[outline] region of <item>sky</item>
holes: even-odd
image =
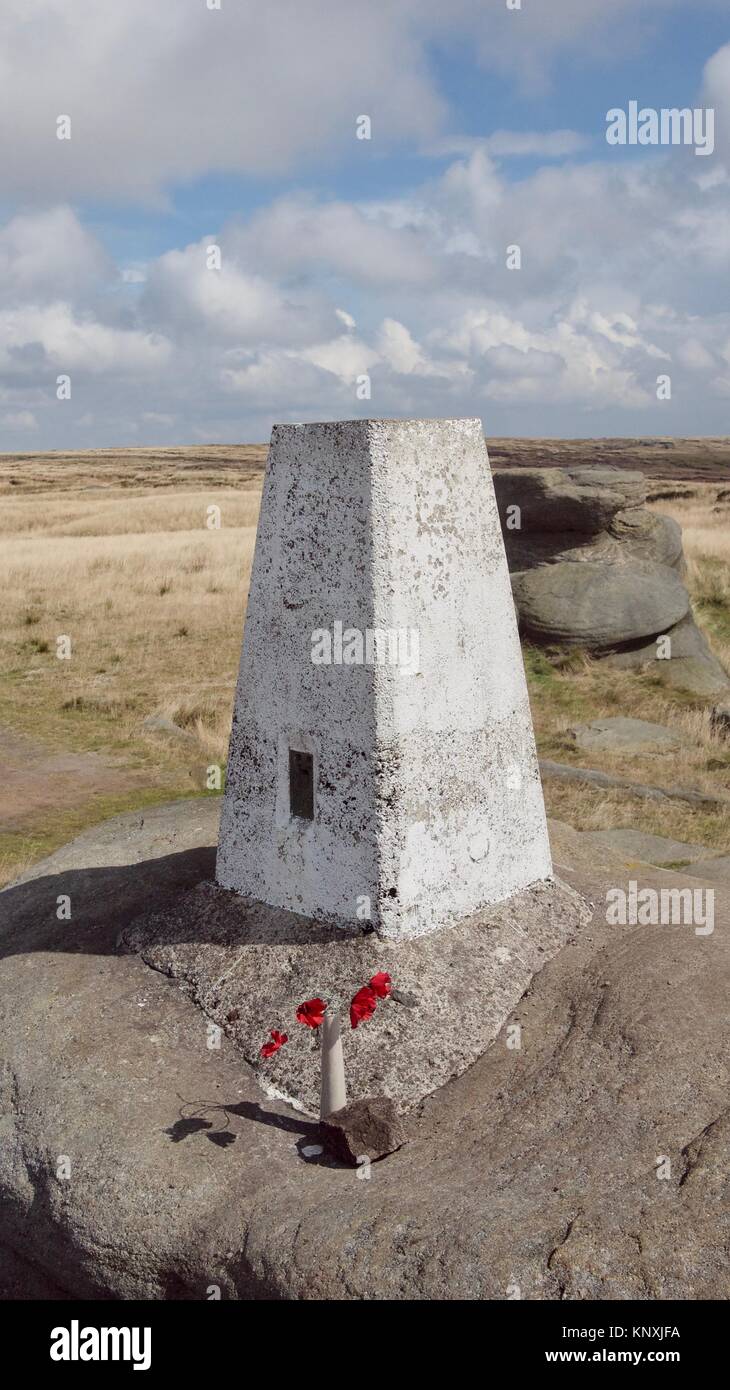
[[[730,433],[730,4],[724,0],[356,0],[2,0],[0,36],[0,451],[266,441],[273,422],[372,417],[477,416],[493,436],[717,435]],[[700,155],[692,145],[610,145],[607,112],[640,107],[713,110],[714,150]]]

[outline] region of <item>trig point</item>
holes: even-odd
[[[430,934],[550,876],[552,869],[532,725],[507,564],[481,421],[457,420],[371,420],[275,427],[272,434],[247,610],[217,862],[218,884],[264,903],[350,928],[371,926],[381,937],[402,938]]]

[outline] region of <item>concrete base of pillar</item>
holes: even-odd
[[[222,1027],[255,1070],[262,1090],[313,1116],[319,1114],[321,1045],[319,1033],[295,1022],[296,1006],[313,997],[343,1000],[342,1041],[348,1099],[381,1094],[391,1097],[402,1114],[415,1107],[421,1099],[467,1069],[502,1034],[498,1046],[520,1048],[518,1003],[536,973],[566,944],[573,940],[589,917],[587,905],[575,891],[557,880],[539,883],[444,930],[410,941],[384,941],[373,932],[349,931],[255,902],[206,882],[179,897],[165,913],[137,919],[123,933],[122,945],[139,953],[147,964],[182,982],[206,1015]],[[351,1030],[346,1002],[380,970],[392,977],[392,995],[378,1003],[373,1017]],[[262,1060],[259,1049],[274,1027],[288,1034],[289,1041],[272,1058]]]

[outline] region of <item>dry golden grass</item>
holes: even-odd
[[[67,492],[5,498],[0,551],[0,723],[54,752],[97,752],[117,759],[121,770],[137,770],[136,789],[115,802],[96,794],[79,817],[80,792],[69,769],[67,798],[51,821],[47,808],[34,814],[32,795],[19,818],[17,807],[0,806],[9,829],[0,852],[0,882],[85,825],[154,797],[163,800],[205,789],[207,766],[225,761],[259,501],[259,488],[239,491],[229,487],[206,491],[123,493],[113,488],[102,495]],[[144,721],[155,714],[169,717],[191,737],[179,738],[144,729]],[[221,529],[208,529],[206,523],[211,502],[221,508]],[[57,659],[57,638],[71,638],[71,660]]]
[[[668,689],[653,677],[633,672],[615,671],[585,657],[575,658],[562,670],[552,668],[542,652],[527,648],[525,652],[533,716],[539,751],[544,757],[581,766],[589,766],[636,783],[655,786],[690,788],[711,794],[730,795],[730,745],[711,728],[709,704]],[[674,729],[682,740],[678,749],[658,754],[590,754],[590,758],[577,750],[567,732],[574,723],[618,716],[648,720]],[[546,788],[549,812],[581,828],[586,796],[581,789],[550,784]],[[645,814],[652,817],[655,831],[664,810],[645,802]],[[588,796],[595,814],[607,795],[599,789]],[[727,841],[728,815],[718,817],[722,847]],[[689,815],[678,801],[673,817]],[[574,816],[566,813],[571,797],[575,799]],[[644,813],[636,823],[645,825]],[[612,809],[617,798],[608,798]]]
[[[726,809],[699,809],[682,802],[658,802],[616,791],[597,790],[584,785],[547,781],[544,788],[548,814],[552,819],[566,822],[581,831],[640,828],[644,832],[678,840],[685,843],[709,846],[728,851],[728,819]]]
[[[249,500],[243,509],[250,524],[223,526],[220,530],[152,529],[123,533],[115,516],[108,519],[117,533],[56,535],[57,519],[50,519],[48,531],[4,542],[0,564],[0,621],[2,625],[3,717],[23,731],[76,747],[95,747],[108,738],[114,748],[122,741],[141,757],[140,721],[183,697],[204,700],[197,714],[203,733],[220,731],[218,703],[231,703],[255,533]],[[59,660],[56,654],[59,635],[71,638],[71,660]],[[156,504],[135,519],[160,526]],[[185,509],[169,499],[168,508],[173,524],[180,521]],[[82,507],[76,524],[85,524]]]
[[[704,484],[692,488],[692,495],[685,499],[674,499],[657,503],[654,509],[673,516],[682,527],[684,549],[688,570],[687,580],[700,624],[704,627],[716,653],[725,666],[730,670],[730,487]]]
[[[78,452],[55,452],[20,454],[0,454],[0,495],[15,496],[32,493],[58,496],[59,492],[83,489],[96,494],[110,488],[178,491],[182,489],[235,486],[238,490],[260,486],[268,450],[266,445],[179,446],[178,447],[86,450]]]
[[[45,538],[71,536],[99,537],[200,530],[206,528],[210,506],[217,506],[221,512],[221,526],[226,529],[256,526],[260,496],[259,488],[244,491],[227,488],[191,490],[172,493],[165,491],[152,492],[140,490],[132,492],[108,489],[91,498],[88,493],[68,491],[55,495],[40,494],[6,498],[0,510],[0,534],[17,540],[41,536]]]

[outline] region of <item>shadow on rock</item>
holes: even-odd
[[[41,950],[114,954],[118,932],[138,915],[164,909],[177,894],[213,877],[215,870],[215,847],[194,848],[128,865],[101,867],[71,867],[20,881],[0,892],[0,956]]]

